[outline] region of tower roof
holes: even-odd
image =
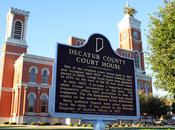
[[[123,18],[118,24],[119,31],[120,30],[122,30],[128,28],[134,28],[140,30],[140,28],[141,22],[134,17],[134,15],[138,12],[132,7],[130,7],[128,3],[127,3],[125,7],[124,8],[124,12],[125,14]]]
[[[127,3],[125,7],[124,8],[124,13],[130,15],[128,16],[132,16],[132,17],[138,12],[132,7],[130,7],[128,3]]]

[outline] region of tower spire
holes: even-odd
[[[129,15],[133,17],[137,12],[134,8],[129,6],[129,0],[128,2],[127,0],[126,5],[124,8],[124,13]]]
[[[127,0],[126,3],[126,7],[129,7],[129,1]]]

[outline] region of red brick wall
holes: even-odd
[[[20,54],[25,53],[27,50],[26,46],[25,48],[21,47],[10,45],[5,44],[2,54],[3,53],[5,54],[4,58],[5,59],[1,61],[5,63],[4,64],[3,68],[0,68],[3,70],[1,79],[0,80],[2,80],[2,87],[4,87],[8,89],[8,91],[11,91],[11,92],[3,91],[1,91],[0,104],[0,117],[10,117],[11,107],[12,100],[12,90],[14,77],[14,65],[15,61],[19,58]],[[13,54],[11,54],[7,54],[7,52],[9,53],[9,52]],[[12,53],[16,53],[14,54]]]

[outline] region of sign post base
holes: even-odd
[[[103,120],[97,120],[94,124],[93,130],[105,130],[105,124]]]

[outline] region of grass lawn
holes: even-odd
[[[92,128],[86,127],[76,127],[62,126],[44,126],[30,125],[18,125],[20,126],[16,125],[0,125],[0,129],[3,130],[7,129],[16,130],[93,130]]]
[[[20,125],[22,126],[15,125],[11,126],[13,125],[0,125],[0,129],[3,130],[9,129],[10,130],[93,130],[93,128],[85,127],[77,127],[61,126],[39,126],[35,125],[37,126],[27,125]],[[141,128],[120,128],[122,127],[118,128],[108,128],[105,130],[175,130],[175,127],[171,127],[173,126],[169,127],[160,127],[160,128],[158,127],[154,128],[156,127],[148,128],[145,127]]]

